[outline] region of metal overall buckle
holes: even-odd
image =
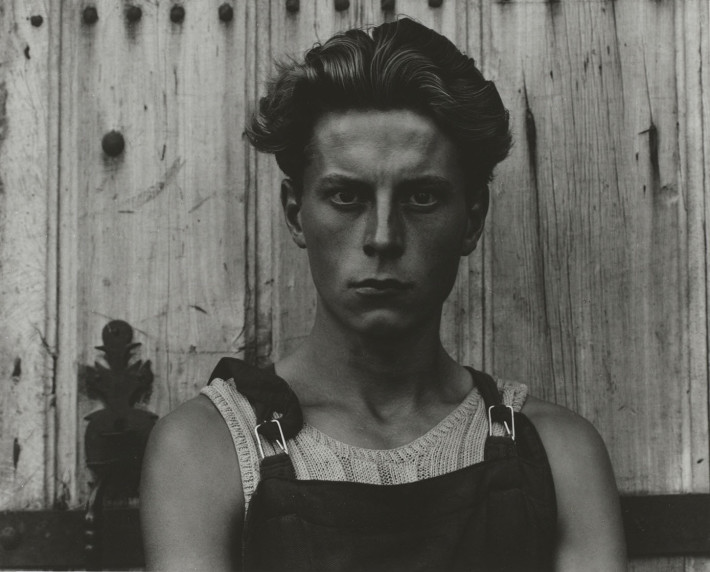
[[[288,450],[285,439],[281,424],[278,419],[273,419],[261,423],[256,426],[254,430],[259,451],[262,461],[265,457],[265,455],[261,441],[261,436],[259,432],[259,428],[263,425],[270,423],[276,423],[281,438],[280,442],[277,438],[276,442],[281,449],[284,453],[288,454]]]
[[[507,420],[503,420],[502,423],[506,430],[508,436],[514,441],[515,439],[515,423],[514,410],[512,406],[508,405],[499,404],[488,407],[489,436],[493,436],[493,429],[492,410],[496,407],[504,407],[509,410],[510,414],[510,427],[508,424]]]

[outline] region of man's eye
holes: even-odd
[[[330,196],[330,200],[334,203],[338,205],[354,205],[360,203],[362,200],[360,196],[357,192],[353,191],[343,190],[333,192]]]
[[[426,191],[419,191],[409,194],[405,202],[408,204],[419,207],[430,207],[435,205],[438,201],[437,197],[434,192]]]

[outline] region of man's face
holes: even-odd
[[[466,201],[464,177],[452,141],[428,118],[410,110],[332,112],[325,115],[315,124],[309,163],[305,170],[301,197],[285,184],[283,196],[287,219],[295,242],[307,249],[312,275],[318,294],[319,309],[353,332],[378,337],[400,335],[425,324],[438,325],[442,306],[454,283],[460,258],[474,250],[480,228]]]

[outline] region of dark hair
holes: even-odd
[[[481,204],[484,214],[488,205],[488,187],[494,166],[506,157],[512,144],[508,114],[492,81],[486,81],[472,59],[463,54],[447,38],[407,17],[367,30],[353,29],[337,34],[306,52],[303,62],[292,61],[280,65],[246,130],[247,137],[258,150],[275,154],[279,168],[299,185],[307,160],[306,149],[311,139],[314,122],[325,112],[352,109],[411,109],[430,117],[451,138],[461,155],[461,162],[471,186],[469,201]]]

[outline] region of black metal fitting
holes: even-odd
[[[174,23],[178,24],[183,22],[185,17],[185,7],[179,4],[176,4],[171,8],[170,13],[170,20]]]
[[[227,23],[232,21],[234,14],[233,8],[229,3],[225,3],[220,5],[218,9],[218,15],[221,22]]]
[[[86,7],[85,7],[82,13],[82,18],[84,23],[88,25],[92,25],[96,23],[99,19],[97,10],[95,6],[91,5]]]
[[[125,150],[125,141],[123,136],[119,131],[112,130],[104,135],[102,139],[102,148],[105,154],[111,157],[117,157]]]
[[[131,5],[126,8],[125,15],[128,22],[132,23],[136,23],[141,20],[142,16],[142,11],[141,7],[135,5]]]
[[[334,7],[336,11],[344,11],[349,9],[350,5],[350,1],[348,0],[334,0]]]

